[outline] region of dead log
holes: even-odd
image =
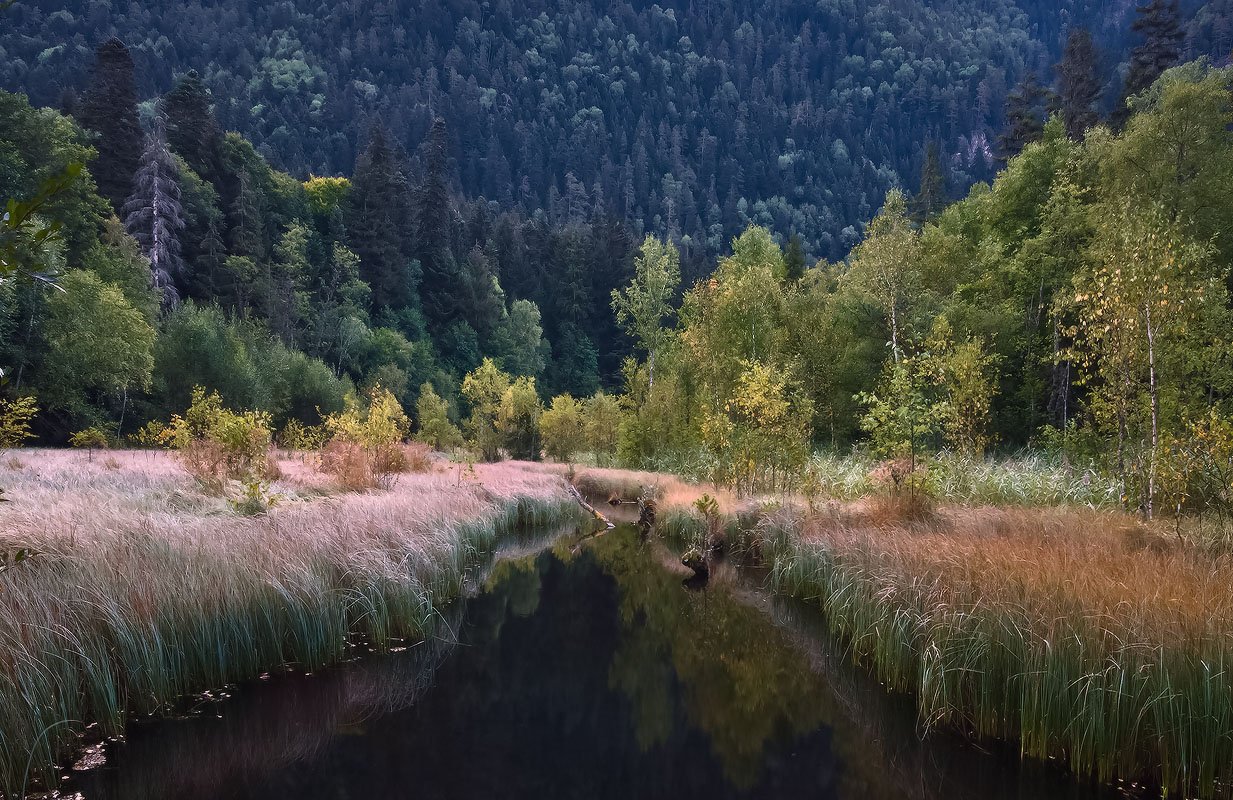
[[[596,519],[605,524],[608,530],[614,529],[615,525],[606,517],[585,500],[576,487],[571,484],[567,484],[568,490],[582,508],[592,515]]]

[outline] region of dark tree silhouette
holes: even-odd
[[[372,287],[371,303],[374,311],[408,308],[416,305],[416,284],[418,272],[414,263],[409,234],[410,225],[409,192],[402,155],[390,144],[388,134],[381,125],[372,128],[367,146],[356,162],[345,220],[349,244],[360,260],[360,277]]]
[[[95,64],[90,85],[80,106],[80,120],[83,126],[99,134],[94,144],[99,156],[91,163],[91,170],[102,196],[109,201],[115,211],[120,212],[133,190],[133,178],[141,160],[143,145],[143,134],[138,117],[133,61],[127,48],[118,38],[112,37],[97,47]]]
[[[1148,88],[1165,70],[1179,63],[1183,38],[1178,0],[1151,0],[1147,5],[1137,7],[1137,17],[1132,26],[1132,31],[1142,37],[1142,41],[1132,51],[1128,70],[1123,83],[1121,98],[1112,118],[1117,127],[1122,127],[1129,117],[1128,100]]]
[[[1053,99],[1052,93],[1040,83],[1034,72],[1029,72],[1015,90],[1008,95],[1006,103],[1006,126],[998,140],[998,156],[1003,162],[1020,153],[1025,146],[1041,138],[1047,113]]]
[[[1067,133],[1071,138],[1080,139],[1087,130],[1098,123],[1099,117],[1096,107],[1102,88],[1098,72],[1098,54],[1090,32],[1082,28],[1076,28],[1070,32],[1062,58],[1056,66],[1059,103]]]

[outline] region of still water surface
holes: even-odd
[[[1012,752],[988,752],[945,734],[920,738],[910,700],[890,696],[860,671],[848,667],[805,607],[772,601],[729,573],[703,592],[686,589],[661,550],[640,543],[634,530],[622,529],[579,546],[563,540],[548,549],[495,562],[478,594],[445,614],[437,641],[308,676],[285,676],[241,687],[223,702],[203,702],[192,717],[134,724],[125,743],[110,748],[106,766],[75,775],[73,788],[90,800],[295,798],[299,800],[540,798],[708,798],[1019,798],[1023,800],[1115,798],[1110,790],[1078,784],[1052,765],[1020,765]]]

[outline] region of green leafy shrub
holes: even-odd
[[[30,427],[31,422],[38,412],[38,404],[33,396],[24,396],[11,400],[0,399],[0,449],[21,447],[24,442],[34,437]]]
[[[105,449],[111,445],[111,438],[103,429],[92,426],[73,433],[69,439],[71,446],[75,448],[87,450],[90,460],[92,460],[94,450]]]
[[[586,446],[586,422],[581,405],[571,395],[565,394],[553,398],[550,408],[543,412],[539,422],[540,434],[545,452],[549,457],[561,462],[573,462],[574,455]]]
[[[401,405],[392,393],[378,385],[370,389],[367,405],[354,396],[349,397],[345,411],[326,417],[324,424],[330,438],[322,454],[322,469],[337,478],[344,489],[355,491],[373,488],[391,488],[398,474],[408,471],[410,465],[402,443],[410,430],[410,421]]]
[[[272,480],[278,478],[278,469],[270,454],[272,439],[269,413],[257,411],[236,412],[225,408],[217,392],[206,393],[200,386],[192,390],[192,401],[184,416],[175,415],[168,427],[167,436],[179,453],[182,464],[208,493],[224,495],[228,481],[247,483],[256,480]]]

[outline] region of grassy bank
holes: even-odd
[[[572,519],[577,510],[558,477],[508,464],[401,477],[393,491],[330,496],[323,480],[294,457],[281,459],[282,480],[273,488],[282,499],[267,516],[238,517],[226,503],[200,495],[172,458],[142,453],[81,454],[58,451],[23,451],[0,456],[0,475],[9,501],[0,513],[0,548],[31,548],[39,554],[0,575],[0,781],[9,793],[21,790],[29,776],[53,777],[49,767],[75,746],[84,724],[97,723],[100,735],[119,734],[130,715],[156,713],[186,694],[256,676],[288,662],[309,669],[345,660],[362,644],[381,649],[396,639],[417,637],[425,630],[438,605],[458,596],[469,564],[513,527]]]
[[[712,487],[638,478],[645,486],[661,486],[660,531],[683,544],[707,527],[691,500],[706,492],[716,498],[728,550],[760,557],[771,569],[772,588],[820,604],[831,632],[847,645],[850,655],[892,689],[913,694],[925,726],[944,724],[973,734],[1017,741],[1024,756],[1065,759],[1077,773],[1105,780],[1158,782],[1169,795],[1226,796],[1233,778],[1233,608],[1233,558],[1224,550],[1178,541],[1169,528],[1153,529],[1122,513],[1084,508],[1061,491],[1051,508],[971,506],[944,499],[938,507],[908,520],[895,503],[876,496],[855,500],[824,498],[811,514],[798,497],[740,501]],[[590,472],[590,480],[601,484],[605,476]]]

